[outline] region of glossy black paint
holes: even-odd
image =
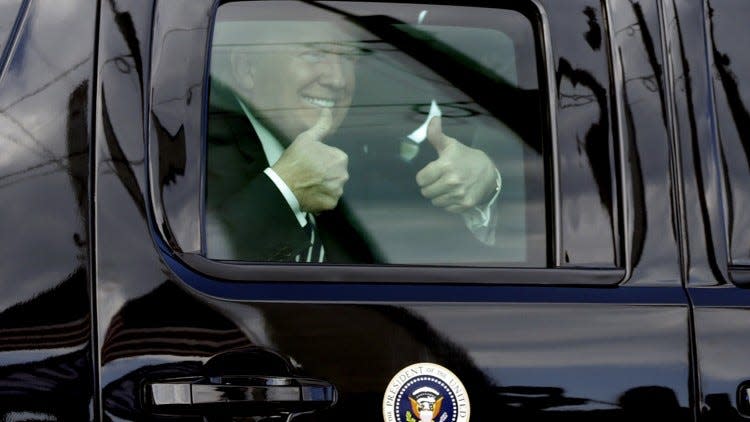
[[[710,0],[700,12],[684,7],[683,19],[702,19],[706,42],[697,48],[689,47],[686,61],[699,76],[692,91],[696,97],[695,106],[684,113],[697,133],[681,145],[691,149],[692,156],[684,153],[683,168],[687,168],[685,180],[685,192],[701,206],[688,208],[689,230],[686,236],[696,240],[695,250],[691,252],[688,283],[695,306],[694,316],[697,369],[699,377],[700,420],[743,420],[748,416],[747,409],[740,406],[740,387],[747,379],[748,364],[738,351],[745,346],[750,294],[746,287],[748,259],[746,213],[748,170],[747,137],[748,123],[746,79],[750,74],[744,54],[740,54],[748,38],[747,30],[737,31],[736,18],[746,18],[750,11],[745,3],[736,1]]]
[[[675,216],[673,208],[674,189],[670,174],[673,158],[669,138],[669,128],[663,66],[663,55],[659,14],[659,1],[641,1],[637,2],[610,2],[613,40],[613,72],[620,75],[613,80],[619,90],[620,100],[615,106],[618,116],[625,173],[632,176],[625,179],[625,196],[630,199],[626,206],[624,224],[626,233],[633,233],[626,250],[626,266],[632,267],[629,284],[672,284],[671,280],[680,279],[680,259],[678,237],[679,225],[671,218]]]
[[[557,94],[557,132],[560,181],[560,245],[555,264],[564,267],[621,267],[622,241],[618,234],[620,200],[614,176],[617,164],[615,156],[614,127],[609,109],[612,95],[609,79],[609,36],[606,32],[606,15],[600,1],[580,1],[563,7],[556,1],[543,1],[542,6],[548,17],[553,56],[549,58],[554,66],[554,90]]]
[[[163,1],[156,4],[150,81],[136,72],[118,73],[102,68],[100,103],[104,143],[109,154],[131,148],[136,158],[146,154],[132,148],[149,145],[155,225],[149,228],[149,201],[129,208],[113,206],[121,215],[98,225],[101,239],[123,239],[121,231],[137,226],[156,235],[158,248],[144,246],[152,240],[144,235],[130,237],[134,243],[120,248],[149,253],[163,276],[147,276],[145,265],[135,271],[101,265],[105,258],[99,253],[100,293],[115,279],[124,299],[119,309],[99,318],[103,326],[114,327],[100,342],[101,351],[119,350],[118,354],[102,354],[104,414],[132,420],[145,416],[132,386],[137,378],[176,366],[189,373],[221,349],[233,346],[209,341],[220,331],[245,333],[247,343],[292,357],[306,375],[330,381],[341,393],[340,403],[318,417],[328,420],[343,420],[356,413],[366,420],[380,420],[380,402],[389,377],[414,361],[433,361],[449,367],[463,379],[473,400],[473,420],[489,420],[500,415],[513,421],[533,417],[552,420],[610,417],[634,420],[649,411],[676,420],[690,419],[688,312],[677,266],[652,265],[660,287],[560,288],[449,285],[435,285],[419,271],[405,278],[409,285],[343,284],[320,285],[315,274],[334,274],[290,269],[288,281],[306,277],[306,285],[285,284],[283,276],[273,276],[275,283],[243,284],[213,280],[192,272],[169,249],[198,250],[197,232],[178,220],[196,211],[173,208],[176,200],[192,192],[183,188],[200,183],[188,169],[200,162],[200,151],[188,146],[200,142],[202,106],[198,99],[203,86],[205,52],[195,47],[207,45],[208,16],[213,2],[195,2],[187,9],[181,2]],[[560,266],[583,267],[575,280],[565,282],[542,270],[523,276],[528,284],[583,283],[597,272],[586,273],[585,266],[609,268],[620,262],[620,239],[612,235],[584,243],[581,230],[596,229],[588,234],[614,232],[620,223],[615,136],[608,105],[612,100],[607,56],[609,37],[598,23],[605,23],[605,10],[595,3],[580,1],[573,7],[552,2],[541,6],[550,19],[550,37],[558,71],[553,80],[571,90],[560,97],[558,120],[559,155],[572,163],[559,170],[564,179],[594,181],[587,189],[586,183],[570,184],[581,191],[561,190],[563,217],[561,252],[564,247],[568,258]],[[133,198],[149,198],[140,163],[123,167],[116,178],[102,173],[106,183],[137,185],[142,192],[122,188],[100,192],[100,205],[127,203]],[[168,301],[171,296],[197,296],[190,308],[198,309],[208,303],[216,321],[210,327],[182,318],[170,318],[181,311],[151,312],[135,304]],[[147,83],[152,88],[132,90],[122,114],[113,114],[106,93],[125,81]],[[115,125],[143,112],[144,103],[151,103],[149,140],[127,134],[133,127]],[[579,43],[562,36],[576,20],[555,17],[576,14],[588,34]],[[561,101],[577,94],[578,87],[597,100],[595,108]],[[115,392],[130,384],[131,414],[114,400]],[[270,267],[257,274],[238,267],[234,280],[255,279],[274,270]],[[201,345],[185,348],[184,339],[167,333],[206,332],[191,341]],[[136,31],[137,41],[117,42],[121,46],[136,46],[143,50],[149,34]],[[120,253],[112,241],[99,246],[111,262]],[[497,281],[514,280],[512,273],[495,270],[486,272]],[[593,226],[576,224],[574,214],[586,210]],[[440,274],[443,281],[460,280],[461,269]],[[669,175],[668,161],[652,163],[665,179]],[[370,282],[388,278],[388,270],[373,269]],[[126,53],[101,50],[101,63]],[[585,134],[587,146],[580,150],[575,132]],[[149,292],[148,278],[167,283]],[[139,330],[137,320],[148,320],[153,331]],[[653,216],[666,227],[670,213]],[[659,108],[663,97],[645,97]],[[102,25],[108,25],[108,10],[103,8]],[[135,92],[156,93],[152,98],[138,97]],[[222,275],[205,266],[204,271],[220,279]],[[654,409],[650,397],[664,397]],[[649,279],[643,277],[636,281],[648,287]],[[173,68],[177,59],[186,66]],[[666,241],[659,233],[653,240]]]
[[[0,264],[0,419],[11,420],[18,415],[32,414],[57,420],[90,420],[95,387],[91,337],[92,327],[90,278],[89,181],[89,148],[92,143],[91,128],[96,8],[91,2],[75,0],[50,4],[35,1],[5,2],[0,6],[4,48],[0,89],[0,198],[0,230],[4,246]]]
[[[200,151],[187,146],[200,137],[206,41],[212,1],[103,0],[99,3],[73,1],[5,3],[4,8],[23,10],[0,80],[0,191],[4,252],[0,257],[0,419],[29,414],[61,420],[157,421],[143,397],[143,382],[231,371],[284,372],[264,357],[272,352],[291,359],[296,373],[333,382],[342,397],[331,410],[294,420],[382,420],[380,405],[388,379],[400,369],[418,360],[446,365],[464,381],[472,402],[472,420],[654,420],[687,421],[739,420],[737,388],[750,377],[748,346],[750,291],[730,282],[746,269],[742,199],[748,185],[743,138],[747,109],[743,94],[750,76],[743,65],[744,33],[730,19],[750,13],[742,0],[676,1],[538,1],[547,19],[561,190],[551,195],[560,211],[554,269],[476,272],[481,284],[462,284],[462,270],[423,272],[373,269],[367,278],[352,284],[343,270],[334,281],[324,272],[263,269],[248,278],[248,268],[198,272],[170,249],[198,250],[197,239],[186,224],[162,224],[186,188],[201,183],[184,169],[201,161]],[[242,359],[210,360],[229,350],[256,351]],[[167,144],[169,154],[154,155],[155,146]]]

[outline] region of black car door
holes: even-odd
[[[0,201],[0,238],[3,244],[0,268],[0,421],[93,420],[95,391],[92,334],[89,217],[88,191],[95,63],[96,5],[91,1],[46,2],[20,0],[0,2]]]
[[[750,71],[742,46],[748,38],[748,30],[737,21],[749,15],[750,9],[743,1],[711,1],[704,5],[681,5],[674,11],[686,27],[694,26],[701,29],[674,31],[674,39],[681,32],[685,41],[677,45],[681,54],[678,74],[692,73],[693,89],[681,92],[677,98],[685,192],[687,209],[691,256],[688,283],[690,297],[695,307],[694,316],[700,420],[744,420],[750,413],[747,381],[750,370],[741,350],[746,346],[748,325],[746,321],[750,302],[748,294],[748,231],[746,207],[748,199],[747,98],[747,81]],[[697,107],[701,103],[708,105],[708,110]],[[685,47],[694,43],[699,48]],[[698,27],[690,23],[706,23]],[[702,68],[708,62],[708,72]]]
[[[533,1],[488,3],[232,2],[161,0],[148,5],[141,1],[106,1],[101,4],[96,94],[94,192],[98,389],[102,420],[134,420],[223,418],[227,420],[399,420],[601,420],[692,420],[689,310],[681,273],[681,247],[672,169],[676,155],[671,143],[670,85],[665,82],[662,22],[666,12],[661,2]],[[211,156],[213,81],[220,23],[264,22],[265,35],[281,33],[290,19],[297,29],[314,20],[343,22],[369,34],[355,48],[365,56],[359,60],[358,88],[339,133],[362,143],[378,132],[374,143],[329,145],[347,151],[352,185],[360,188],[343,196],[373,252],[373,262],[298,264],[281,260],[213,259],[207,249],[206,173],[231,169],[233,156],[216,165]],[[383,156],[402,153],[404,128],[417,128],[429,114],[431,97],[411,97],[420,80],[441,109],[445,132],[495,159],[504,180],[499,199],[507,224],[499,223],[499,246],[491,254],[452,234],[447,218],[435,211],[417,212],[407,203],[380,199],[394,192],[419,198],[418,188],[382,184],[408,171],[409,152],[393,165]],[[515,149],[468,143],[480,123],[520,145]],[[333,50],[305,51],[301,58],[316,65],[327,59],[339,66],[341,42]],[[306,101],[324,107],[328,100],[303,91]],[[270,209],[270,201],[256,204],[250,219]],[[418,230],[436,220],[430,235]],[[227,108],[242,117],[231,97]]]

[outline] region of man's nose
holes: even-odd
[[[321,72],[320,83],[330,87],[340,89],[346,87],[347,81],[347,73],[349,64],[339,55],[335,54],[332,54],[327,57],[323,64],[323,68]]]

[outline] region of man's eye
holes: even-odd
[[[317,63],[321,62],[324,58],[324,56],[322,52],[316,51],[307,51],[300,54],[300,57],[307,62],[312,63]]]

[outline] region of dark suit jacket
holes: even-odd
[[[233,251],[233,255],[219,258],[252,261],[292,262],[297,254],[306,249],[309,242],[309,235],[300,225],[285,199],[274,184],[262,171],[269,166],[262,147],[249,121],[239,108],[235,109],[211,109],[209,113],[207,157],[206,211],[212,220],[220,223]],[[338,207],[333,210],[320,213],[316,217],[317,227],[326,251],[326,262],[343,263],[370,263],[375,261],[367,242],[343,208]],[[210,243],[207,254],[211,256]]]

